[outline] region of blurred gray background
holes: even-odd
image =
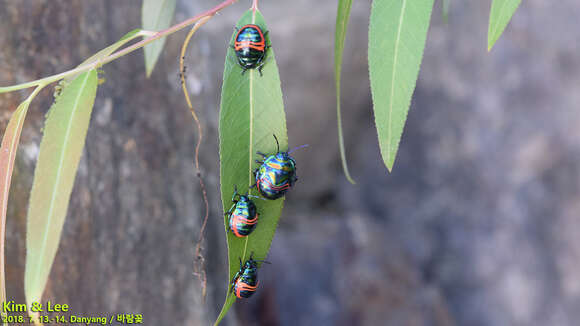
[[[345,139],[349,163],[357,185],[352,186],[343,177],[338,151],[332,61],[336,1],[261,1],[280,69],[291,146],[307,143],[312,147],[295,153],[300,181],[290,193],[268,259],[272,264],[260,269],[260,290],[253,298],[236,303],[223,324],[227,325],[576,325],[580,315],[580,147],[580,1],[525,0],[493,50],[487,53],[487,24],[490,1],[452,1],[447,24],[441,17],[441,2],[435,4],[420,74],[393,173],[388,174],[379,155],[369,87],[366,52],[370,0],[354,2],[346,45],[342,87]],[[226,293],[226,249],[219,192],[217,132],[219,97],[225,52],[235,22],[251,4],[243,0],[210,21],[195,36],[187,56],[188,84],[206,131],[200,159],[212,209],[205,243],[208,274],[208,296],[203,302],[198,281],[192,274],[195,245],[203,213],[201,195],[192,165],[196,131],[180,90],[178,59],[184,32],[171,36],[151,79],[145,79],[142,50],[104,67],[106,83],[100,86],[86,145],[59,250],[45,297],[71,306],[72,314],[143,313],[146,325],[207,325],[216,318]],[[65,71],[140,24],[140,1],[0,0],[0,84],[14,84]],[[24,128],[12,190],[7,229],[7,277],[9,297],[22,303],[26,208],[44,115],[51,103],[51,90],[46,90],[33,102]],[[4,130],[10,114],[28,93],[0,94],[0,125]],[[182,21],[220,1],[179,1],[175,22]]]

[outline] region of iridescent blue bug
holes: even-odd
[[[242,74],[244,74],[246,70],[257,68],[262,77],[262,68],[265,62],[266,53],[270,45],[266,44],[266,37],[268,32],[263,33],[261,28],[257,25],[251,24],[247,24],[238,29],[235,37],[235,41],[232,47],[234,50],[239,64],[243,69]]]
[[[275,154],[269,155],[259,152],[256,153],[262,156],[264,160],[262,161],[256,160],[260,165],[254,172],[257,189],[261,195],[265,198],[273,200],[282,197],[294,184],[297,180],[296,171],[296,162],[289,154],[298,149],[308,146],[309,145],[303,145],[293,149],[288,152],[281,152],[279,148],[279,143],[277,138],[274,134],[277,146],[277,151]]]
[[[231,284],[230,292],[233,292],[237,298],[248,298],[253,295],[257,288],[259,283],[257,278],[258,276],[257,269],[258,271],[258,262],[262,262],[269,263],[269,262],[261,260],[253,260],[253,252],[247,261],[243,265],[240,257],[240,268],[233,278]]]
[[[255,203],[248,197],[260,198],[248,194],[242,195],[237,192],[237,187],[234,187],[234,193],[232,197],[233,206],[224,214],[228,219],[228,231],[230,231],[237,237],[243,237],[247,236],[256,228],[258,220],[258,214]]]

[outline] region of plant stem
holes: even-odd
[[[204,17],[211,17],[221,10],[237,2],[237,0],[226,0],[217,6],[207,11],[190,18],[169,28],[155,33],[151,36],[126,48],[112,54],[104,59],[85,65],[80,66],[74,69],[58,74],[22,84],[4,87],[0,87],[0,93],[8,92],[27,88],[40,85],[46,85],[64,78],[68,76],[98,68],[103,65],[117,59],[138,49],[156,40],[176,32],[196,22]]]
[[[196,124],[198,129],[198,137],[195,149],[195,164],[196,174],[199,180],[201,190],[205,207],[205,214],[197,243],[195,253],[194,274],[200,279],[202,291],[202,297],[205,301],[207,285],[207,278],[205,270],[205,260],[202,253],[202,245],[209,216],[209,206],[206,188],[204,183],[199,165],[199,151],[203,136],[203,130],[199,119],[194,109],[188,93],[185,77],[185,54],[189,43],[194,33],[211,18],[207,16],[200,19],[192,28],[188,34],[182,46],[180,58],[180,75],[182,88],[188,106]]]

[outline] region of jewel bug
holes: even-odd
[[[275,154],[269,155],[259,152],[257,154],[263,156],[263,161],[256,160],[256,163],[261,164],[254,172],[256,184],[255,185],[261,195],[265,198],[273,200],[282,197],[294,184],[297,179],[296,174],[296,165],[295,161],[290,155],[294,150],[308,146],[309,145],[303,145],[295,148],[288,152],[281,152],[279,148],[279,143],[277,138],[274,134],[277,146],[277,151]]]
[[[228,231],[230,231],[237,237],[243,237],[247,236],[256,228],[258,220],[258,215],[256,206],[249,197],[256,197],[248,194],[242,195],[237,192],[237,187],[234,187],[234,193],[232,197],[233,206],[224,214],[228,219]]]
[[[253,252],[247,261],[243,265],[240,257],[240,268],[233,278],[231,284],[230,292],[233,292],[237,298],[248,298],[253,295],[257,288],[259,283],[257,278],[258,276],[257,269],[258,271],[258,262],[262,262],[269,263],[269,262],[261,260],[254,260],[253,257]]]
[[[270,45],[266,44],[266,37],[269,32],[263,33],[261,28],[257,25],[251,24],[247,24],[238,29],[235,37],[235,41],[232,47],[234,50],[239,64],[243,69],[242,74],[244,74],[246,70],[258,68],[261,77],[262,75],[262,69],[265,62],[266,53]]]

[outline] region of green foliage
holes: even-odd
[[[488,31],[488,51],[490,51],[495,43],[499,38],[503,32],[520,3],[522,0],[493,0],[490,12],[490,15]]]
[[[125,34],[120,40],[115,43],[101,50],[84,61],[77,67],[90,64],[103,59],[110,55],[122,46],[128,42],[134,39],[139,36],[141,29],[135,29]],[[81,73],[77,73],[72,75],[65,78],[65,82],[69,82],[77,77]]]
[[[348,168],[344,145],[344,140],[342,128],[340,97],[341,85],[341,70],[343,53],[349,17],[352,4],[352,0],[339,0],[338,4],[335,35],[334,60],[335,81],[336,93],[337,117],[339,145],[343,170],[348,181],[353,184],[355,183],[350,174]]]
[[[371,89],[374,107],[375,120],[382,157],[389,171],[392,170],[413,92],[415,87],[421,62],[433,4],[433,0],[374,0],[372,5],[369,32],[369,49],[368,54]]]
[[[28,307],[33,302],[40,302],[57,250],[63,225],[67,212],[71,192],[83,148],[97,89],[97,70],[91,70],[79,75],[63,89],[50,110],[49,116],[46,121],[32,188],[27,219],[25,286],[25,293]]]
[[[143,0],[142,13],[142,26],[144,30],[153,31],[159,31],[169,27],[173,18],[176,6],[176,0]],[[144,47],[145,64],[147,77],[150,76],[159,57],[163,48],[166,39],[164,37],[149,44]]]
[[[451,0],[443,0],[442,3],[442,17],[445,22],[449,21],[448,20],[449,14],[449,9]]]
[[[254,195],[258,195],[256,188],[248,189],[254,183],[253,170],[258,167],[256,151],[267,153],[276,153],[276,145],[273,134],[279,138],[281,151],[288,148],[285,114],[279,76],[273,49],[267,50],[266,63],[263,67],[263,77],[254,69],[249,70],[242,75],[242,70],[238,63],[233,49],[229,48],[226,57],[222,91],[219,129],[220,143],[220,172],[221,194],[224,212],[232,206],[231,200],[235,184],[241,193],[248,191]],[[231,232],[227,233],[229,270],[228,289],[230,280],[239,269],[239,259],[246,260],[253,251],[255,258],[266,258],[283,206],[283,199],[273,200],[254,199],[259,215],[258,226],[249,237],[236,238]],[[260,12],[248,10],[237,23],[237,28],[250,23],[259,25],[263,31],[267,31],[266,25]],[[215,323],[217,326],[237,298],[228,292],[223,308]],[[230,42],[234,43],[235,32]],[[224,217],[225,226],[227,229],[227,222]]]
[[[5,283],[5,260],[4,255],[5,231],[7,207],[12,174],[20,136],[24,121],[30,102],[36,93],[33,93],[29,98],[19,105],[17,109],[12,115],[4,133],[0,150],[0,241],[0,302],[7,302]],[[1,312],[2,324],[5,325],[4,320],[7,312]]]

